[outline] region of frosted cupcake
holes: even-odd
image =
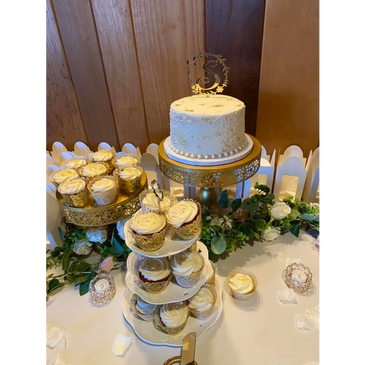
[[[170,281],[171,276],[171,272],[170,265],[167,258],[151,258],[145,257],[141,262],[138,269],[139,273],[139,278],[145,290],[149,293],[153,294],[157,294],[163,292],[166,288]]]
[[[158,200],[153,190],[149,189],[145,189],[139,196],[140,203],[141,205],[141,209],[145,212],[165,213],[171,206],[177,203],[177,200],[175,196],[169,192],[162,190],[161,191],[163,195],[162,201]]]
[[[157,313],[155,313],[153,319],[155,327],[159,329],[170,335],[177,335],[181,333],[185,327],[189,316],[189,309],[186,302],[180,302],[178,303],[170,303],[162,305]]]
[[[149,303],[145,301],[137,295],[133,293],[130,304],[133,311],[137,316],[146,321],[152,321],[153,319],[153,315],[157,307],[157,305]]]
[[[153,213],[142,213],[140,214],[135,214],[131,219],[130,227],[131,229],[131,233],[137,244],[142,250],[150,252],[155,251],[162,247],[164,243],[166,234],[167,228],[166,220],[164,216]]]
[[[110,173],[114,170],[114,166],[112,162],[113,158],[114,157],[112,152],[107,150],[101,150],[94,153],[90,156],[90,160],[93,162],[97,162],[95,163],[101,162],[105,163],[108,167],[108,173]]]
[[[87,186],[89,191],[93,197],[96,203],[100,205],[105,205],[110,204],[115,201],[117,197],[118,183],[116,178],[112,176],[99,176],[91,179]]]
[[[81,177],[83,177],[88,181],[97,176],[102,176],[107,175],[108,170],[108,166],[104,163],[89,163],[78,170]]]
[[[87,163],[86,159],[66,159],[68,160],[64,160],[61,164],[62,167],[66,169],[73,169],[77,170],[82,167],[86,165]]]
[[[112,161],[113,165],[120,170],[122,170],[127,167],[136,166],[138,165],[138,160],[137,156],[133,155],[120,155],[122,156],[115,157]]]
[[[192,201],[186,200],[182,200],[168,209],[166,216],[167,221],[175,232],[179,236],[184,239],[190,239],[197,236],[201,234],[201,225],[202,225],[200,209],[200,204]]]
[[[217,296],[215,290],[212,286],[208,285],[203,285],[199,291],[193,297],[188,299],[188,306],[192,315],[198,319],[203,320],[207,318],[212,315],[212,314],[216,308],[215,304]]]
[[[240,300],[246,300],[250,298],[255,291],[258,285],[257,280],[254,274],[246,270],[238,268],[234,270],[228,275],[227,279],[228,285],[231,291],[233,297]]]
[[[69,168],[71,169],[61,169],[52,173],[50,176],[51,181],[53,182],[56,187],[57,187],[62,183],[66,181],[72,180],[80,177],[78,173],[78,172],[73,169]]]
[[[204,265],[204,259],[199,253],[195,251],[188,250],[176,255],[172,257],[171,265],[172,271],[175,277],[176,281],[180,286],[188,288],[196,285],[200,278],[200,275],[203,269]]]
[[[120,168],[114,170],[113,175],[118,178],[119,185],[121,189],[124,193],[131,193],[138,189],[141,183],[141,179],[143,171],[143,169],[137,166],[138,167],[127,167],[122,170],[118,169]]]
[[[66,181],[62,183],[58,186],[58,191],[62,196],[64,200],[65,204],[75,207],[82,207],[87,204],[89,199],[89,195],[86,188],[86,184],[85,180],[80,178],[72,180]]]

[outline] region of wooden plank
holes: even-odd
[[[100,142],[106,142],[118,149],[119,145],[109,98],[107,86],[92,12],[89,1],[67,0],[53,0],[53,5],[66,55],[84,123],[86,132],[89,142],[89,147],[94,151]]]
[[[318,146],[319,138],[319,0],[303,0],[299,1],[283,0],[267,1],[266,10],[261,71],[257,131],[256,136],[265,147],[269,154],[275,149],[284,151],[287,147],[293,144],[300,146],[306,156]]]
[[[169,135],[169,112],[170,104],[175,100],[192,94],[191,89],[187,81],[187,66],[186,61],[205,49],[204,30],[205,26],[204,15],[204,0],[187,0],[183,1],[157,0],[146,1],[140,0],[131,0],[131,4],[138,56],[149,138],[151,143],[159,143]],[[192,75],[195,77],[195,70]]]
[[[47,82],[46,86],[47,98],[47,149],[51,151],[53,142],[59,141],[64,144],[71,151],[76,141],[81,141],[87,144],[88,142],[84,128],[75,93],[70,76],[58,31],[50,1],[46,0],[46,33],[47,37],[46,46],[46,68]]]
[[[100,44],[110,96],[114,114],[116,128],[120,145],[127,143],[131,143],[138,147],[142,148],[143,153],[149,144],[145,118],[143,100],[139,75],[131,16],[128,0],[93,0],[92,3]]]
[[[230,67],[229,74],[229,82],[227,87],[223,93],[241,99],[246,104],[245,127],[246,132],[255,136],[256,126],[259,82],[264,18],[265,0],[206,0],[206,39],[207,51],[216,54],[220,54],[226,59],[225,64]]]

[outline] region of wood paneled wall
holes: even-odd
[[[59,141],[72,151],[75,142],[82,141],[95,150],[100,142],[107,142],[120,150],[124,143],[130,142],[144,150],[149,143],[158,143],[169,134],[169,106],[174,100],[192,94],[186,81],[187,73],[186,62],[201,51],[222,54],[230,68],[229,83],[225,93],[236,97],[246,103],[246,131],[260,139],[270,153],[272,148],[284,148],[291,144],[298,144],[305,150],[318,142],[318,78],[318,66],[315,46],[318,42],[318,0],[295,2],[285,0],[245,0],[47,0],[47,148],[51,149],[53,142]],[[299,134],[294,131],[305,121],[309,132]],[[196,69],[191,69],[193,79],[197,77]],[[280,102],[280,109],[272,107],[276,102]],[[289,114],[286,108],[290,109],[291,117],[283,118]],[[305,76],[300,72],[305,67]]]

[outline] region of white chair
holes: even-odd
[[[162,174],[160,170],[156,160],[154,156],[148,153],[144,153],[141,158],[140,165],[141,168],[146,172],[148,181],[149,187],[152,180],[156,179],[160,186],[163,188],[163,183]]]
[[[74,154],[77,156],[82,156],[86,157],[87,155],[91,153],[91,152],[90,148],[83,142],[79,141],[75,143],[74,148]]]
[[[122,152],[126,154],[132,154],[137,156],[139,161],[141,160],[141,153],[139,147],[136,148],[133,144],[129,143],[125,143],[122,148]]]
[[[153,143],[149,145],[146,150],[146,153],[148,153],[154,156],[156,160],[157,164],[159,164],[158,149],[159,146],[157,144]]]
[[[59,207],[55,195],[55,187],[51,185],[47,184],[46,193],[46,236],[48,241],[47,248],[51,249],[57,246],[62,246],[63,244],[59,234],[58,228],[62,219]]]
[[[51,156],[58,165],[60,163],[61,153],[66,152],[67,152],[67,148],[60,142],[54,142],[52,146]]]
[[[308,171],[305,184],[303,195],[303,200],[308,203],[319,203],[319,178],[320,150],[319,146],[308,159],[307,170]]]

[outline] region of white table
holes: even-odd
[[[272,243],[256,242],[253,247],[246,246],[233,253],[227,258],[217,263],[219,277],[224,281],[230,271],[240,265],[254,272],[258,280],[258,291],[255,297],[246,302],[237,301],[224,292],[222,315],[212,328],[207,331],[197,342],[196,360],[199,365],[300,365],[310,362],[319,362],[319,332],[296,329],[294,317],[295,313],[304,313],[306,309],[313,308],[319,304],[319,253],[311,236],[301,232],[300,238],[296,238],[289,232]],[[50,327],[56,326],[66,332],[67,347],[58,357],[66,364],[77,365],[115,365],[119,364],[148,365],[161,365],[170,357],[180,354],[180,349],[166,346],[153,346],[143,342],[137,338],[132,329],[124,319],[121,308],[126,286],[124,281],[125,273],[113,271],[117,292],[112,301],[106,306],[101,308],[93,307],[89,302],[89,294],[80,297],[78,291],[72,285],[51,297],[47,305],[47,322]],[[296,294],[298,304],[282,304],[277,297],[277,292],[286,286],[281,277],[286,264],[272,256],[279,252],[293,259],[300,259],[313,273],[313,290],[311,294]],[[111,350],[114,339],[119,334],[132,338],[132,344],[123,357],[116,357]]]

